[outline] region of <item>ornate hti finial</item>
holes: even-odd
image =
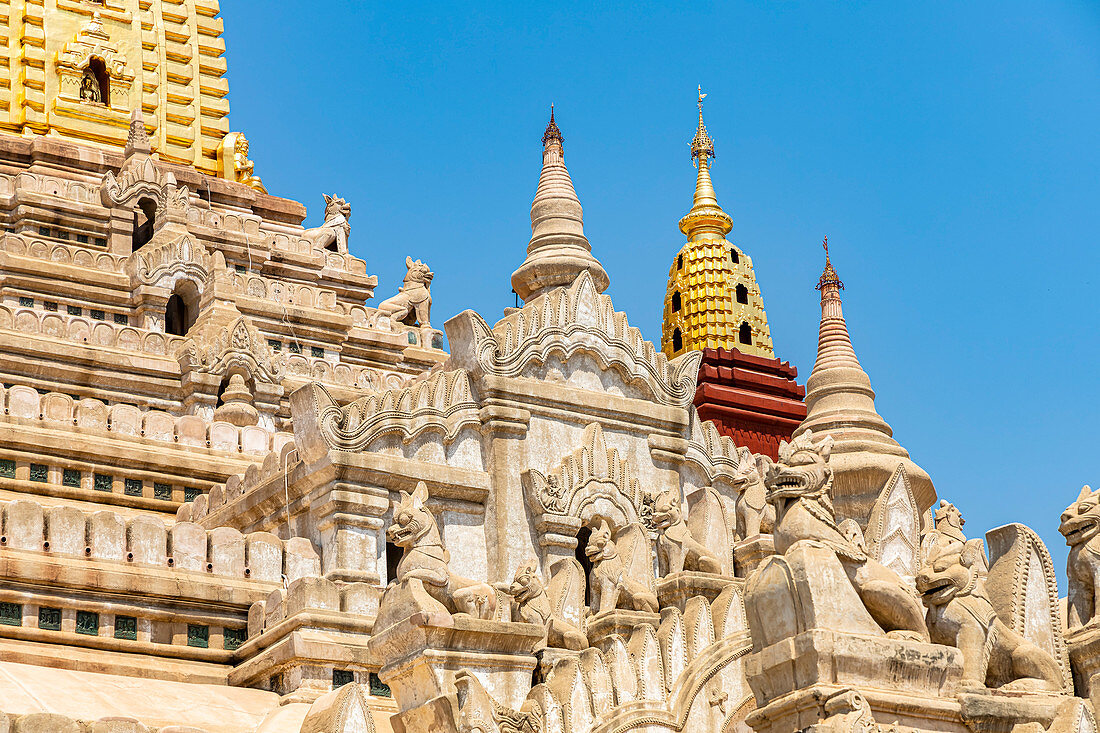
[[[563,137],[555,121],[554,114],[554,106],[552,102],[551,109],[551,117],[543,136],[542,141],[545,147],[550,140],[556,140],[559,144],[563,144]]]
[[[693,160],[697,165],[700,160],[705,166],[707,159],[715,157],[714,146],[712,141],[706,129],[703,119],[703,99],[708,95],[701,92],[701,84],[698,87],[698,99],[697,103],[699,112],[698,125],[697,131],[691,145],[691,152]]]
[[[826,235],[823,241],[823,247],[825,251],[826,259],[825,267],[816,288],[824,293],[826,288],[838,291],[844,289],[844,284],[839,278],[831,263],[828,248],[828,240]]]

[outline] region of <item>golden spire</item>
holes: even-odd
[[[542,171],[531,208],[532,236],[527,248],[527,257],[511,278],[513,289],[526,302],[556,287],[569,286],[585,269],[590,272],[598,290],[602,292],[609,286],[609,279],[603,267],[591,253],[591,247],[584,233],[582,208],[564,162],[563,137],[555,121],[553,106],[550,119],[542,139],[544,147]]]
[[[715,157],[714,146],[705,126],[702,112],[703,100],[707,95],[701,92],[701,84],[698,88],[698,127],[691,144],[691,156],[698,170],[692,210],[680,220],[679,226],[681,231],[693,240],[708,235],[712,238],[721,238],[732,229],[732,219],[718,204],[709,172],[710,158]]]
[[[692,158],[698,170],[693,206],[690,212],[680,220],[680,230],[689,237],[677,254],[670,269],[665,298],[661,348],[671,358],[687,351],[723,347],[766,358],[775,357],[762,295],[756,281],[751,258],[724,238],[732,227],[732,219],[718,206],[709,174],[710,159],[714,157],[714,146],[703,121],[702,107],[705,96],[699,87],[697,103],[699,113],[697,131],[691,143]]]

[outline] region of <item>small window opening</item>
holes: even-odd
[[[165,332],[172,335],[184,336],[194,324],[197,317],[198,305],[198,294],[194,285],[188,281],[183,281],[167,302],[165,312]]]
[[[751,345],[752,341],[752,335],[751,328],[747,322],[743,322],[739,329],[738,341],[742,344]]]
[[[675,329],[673,333],[673,350],[678,351],[682,350],[683,346],[683,341],[681,333],[679,329]]]
[[[682,269],[683,267],[683,256],[684,255],[680,254],[677,259],[677,269]]]
[[[730,249],[730,259],[733,264],[739,264],[739,258],[738,254],[736,250]]]
[[[152,199],[142,198],[135,209],[132,239],[132,250],[136,251],[151,240],[155,229],[156,203]]]
[[[575,550],[575,557],[580,564],[585,574],[584,593],[584,605],[589,606],[591,602],[591,573],[593,566],[585,551],[591,536],[591,530],[587,527],[583,527],[578,531],[577,538],[577,546]]]
[[[671,307],[673,312],[678,312],[681,308],[681,296],[678,291],[673,294],[671,302]]]
[[[742,304],[748,304],[748,292],[747,287],[743,284],[738,284],[735,289],[736,297],[736,302]]]
[[[387,542],[385,546],[385,555],[387,578],[387,582],[391,582],[397,580],[398,566],[404,554],[404,549],[395,544]]]

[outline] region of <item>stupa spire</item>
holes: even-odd
[[[568,286],[585,270],[590,272],[598,290],[602,292],[609,286],[609,279],[603,267],[591,254],[591,246],[584,234],[583,225],[583,211],[564,162],[563,136],[556,123],[552,106],[550,119],[543,136],[543,166],[531,210],[532,236],[527,248],[527,256],[524,262],[513,274],[511,279],[513,288],[525,302],[555,287]]]
[[[795,435],[807,428],[813,429],[815,434],[835,429],[843,432],[858,431],[865,438],[899,447],[892,437],[892,429],[877,413],[874,402],[875,395],[868,376],[863,370],[854,350],[842,311],[842,301],[840,293],[844,286],[830,261],[827,236],[823,242],[826,258],[825,267],[816,287],[821,293],[821,315],[817,356],[813,370],[807,381],[807,417]]]
[[[697,180],[691,211],[681,219],[679,225],[682,232],[692,239],[708,235],[712,238],[721,238],[732,229],[732,218],[718,205],[709,170],[710,159],[715,157],[714,144],[707,131],[703,118],[703,101],[707,95],[701,91],[701,84],[698,88],[698,123],[697,130],[691,144],[691,156],[697,168]]]
[[[823,242],[826,257],[824,269],[816,287],[821,293],[821,316],[816,361],[806,384],[807,416],[794,432],[795,438],[810,429],[817,439],[827,434],[833,437],[834,498],[839,516],[855,518],[865,527],[875,503],[899,465],[903,467],[920,511],[927,511],[937,496],[927,473],[909,459],[909,453],[893,437],[892,429],[878,413],[875,404],[875,393],[854,349],[842,310],[841,292],[844,286],[831,262],[827,238]]]

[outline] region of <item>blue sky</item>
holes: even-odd
[[[320,222],[323,193],[339,193],[353,205],[351,248],[379,277],[378,300],[396,292],[408,253],[433,267],[433,325],[469,307],[493,321],[512,300],[509,275],[523,259],[549,104],[555,102],[570,171],[585,211],[586,234],[611,277],[613,301],[646,336],[657,341],[667,268],[683,241],[676,222],[690,207],[694,178],[688,144],[694,132],[696,84],[707,92],[706,120],[718,152],[713,174],[719,201],[735,220],[731,239],[754,259],[778,353],[807,377],[813,364],[819,309],[815,283],[822,266],[820,240],[826,234],[846,289],[845,312],[857,351],[878,393],[878,409],[944,496],[961,507],[971,538],[1008,521],[1027,522],[1043,536],[1062,574],[1066,550],[1057,531],[1058,516],[1084,483],[1100,484],[1098,286],[1100,199],[1100,4],[1087,2],[755,3],[392,3],[370,2],[278,3],[234,0],[223,2],[233,128],[248,134],[256,167],[271,192],[307,203],[310,223]]]

